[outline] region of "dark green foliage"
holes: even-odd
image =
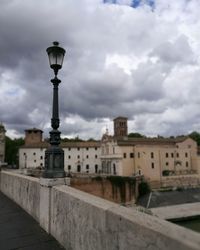
[[[100,176],[96,176],[92,178],[97,181],[102,181],[104,179]]]
[[[5,162],[9,163],[7,164],[9,165],[13,165],[14,163],[14,165],[18,164],[18,150],[20,146],[24,145],[24,139],[22,138],[16,139],[12,139],[6,136],[5,141],[6,146],[5,147]]]
[[[138,188],[139,194],[140,197],[146,194],[150,193],[151,190],[149,184],[147,182],[143,181],[139,184]]]
[[[85,140],[83,140],[77,136],[74,138],[69,138],[65,137],[67,138],[63,138],[62,137],[61,142],[81,142]]]
[[[114,185],[118,187],[120,187],[125,184],[125,180],[124,179],[122,176],[108,176],[107,179]]]
[[[200,144],[200,133],[199,133],[195,131],[191,133],[190,132],[189,137],[196,141],[199,146]]]
[[[91,141],[95,142],[96,140],[94,138],[90,138],[86,141],[90,142]]]
[[[163,176],[169,176],[170,172],[170,170],[163,170],[162,173]]]
[[[145,138],[145,136],[139,133],[129,133],[128,136],[130,138]]]
[[[128,184],[134,185],[135,183],[135,179],[134,179],[131,177],[115,176],[107,176],[107,179],[114,185],[118,187],[120,187],[124,185],[126,184],[124,183],[130,183]]]

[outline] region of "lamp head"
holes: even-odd
[[[49,63],[51,68],[54,70],[55,76],[57,76],[58,70],[62,68],[63,61],[65,53],[65,50],[61,47],[59,47],[59,42],[55,41],[54,43],[53,41],[53,46],[47,48],[47,51],[46,49],[49,59]]]

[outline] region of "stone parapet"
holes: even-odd
[[[188,250],[200,250],[200,241],[199,234],[173,224],[156,217],[143,213],[134,209],[123,207],[114,203],[86,193],[63,184],[63,180],[59,180],[56,186],[52,184],[56,182],[50,180],[42,181],[36,178],[25,176],[11,172],[1,171],[1,191],[18,204],[37,220],[44,229],[55,237],[66,249],[77,250],[127,250],[131,249],[138,250],[171,250],[175,249]]]

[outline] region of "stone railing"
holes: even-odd
[[[200,250],[200,239],[199,234],[160,219],[154,216],[149,215],[136,210],[124,207],[70,187],[65,185],[68,179],[39,179],[10,172],[2,171],[0,174],[0,183],[1,191],[13,200],[35,218],[38,222],[46,231],[54,236],[66,249],[77,250],[127,250],[131,249],[140,250],[169,250],[173,249],[190,250]]]

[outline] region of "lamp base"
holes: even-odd
[[[60,147],[56,145],[57,146],[51,145],[45,152],[45,170],[43,173],[42,177],[45,178],[61,178],[65,177],[64,164],[64,152]]]

